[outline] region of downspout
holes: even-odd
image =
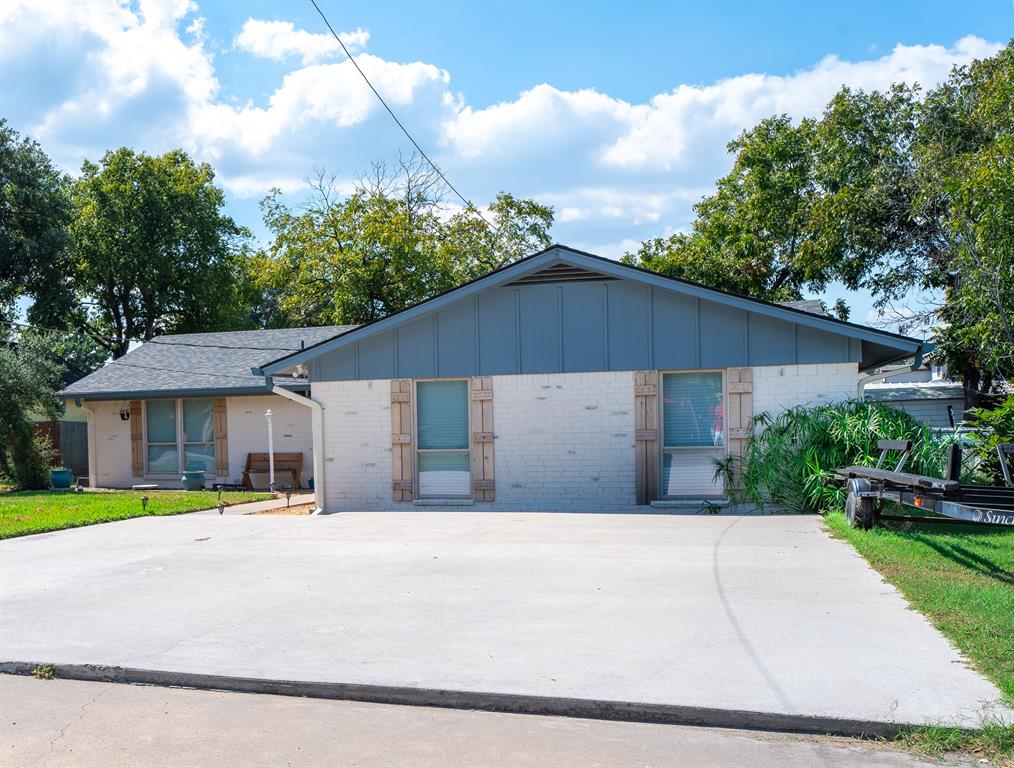
[[[75,398],[75,404],[82,408],[86,412],[88,431],[88,463],[89,485],[92,488],[97,488],[98,468],[98,452],[96,446],[97,437],[96,432],[96,421],[95,412],[91,406],[79,398]]]
[[[857,381],[858,393],[858,399],[864,400],[864,392],[866,385],[878,381],[883,380],[890,376],[905,372],[902,369],[864,376]],[[915,357],[913,362],[909,368],[909,372],[913,372],[917,370],[922,366],[924,355],[932,351],[933,347],[932,344],[923,342],[918,348],[915,353]]]
[[[272,393],[311,409],[313,445],[313,463],[315,508],[312,514],[319,514],[324,513],[326,500],[325,488],[324,451],[323,405],[312,398],[299,395],[273,383],[270,377],[266,377],[266,381],[270,387]]]

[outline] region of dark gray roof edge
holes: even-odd
[[[386,317],[345,332],[251,369],[255,375],[272,375],[345,345],[383,331],[491,287],[495,287],[553,263],[565,261],[623,279],[630,279],[668,290],[677,290],[689,295],[830,332],[897,348],[903,353],[896,359],[918,352],[924,342],[918,339],[837,319],[774,303],[730,293],[688,281],[664,276],[644,269],[559,244],[555,244],[546,249]]]
[[[57,397],[63,400],[101,401],[135,399],[157,399],[191,397],[220,397],[262,395],[272,395],[271,389],[266,383],[261,385],[251,386],[176,389],[79,392],[64,390],[57,393]],[[281,386],[287,389],[306,389],[311,385],[305,380],[294,380],[290,382],[272,382],[277,386]]]

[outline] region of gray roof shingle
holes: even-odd
[[[70,385],[59,393],[64,398],[111,399],[138,397],[229,394],[249,394],[265,391],[264,378],[250,373],[252,368],[348,331],[357,326],[338,326],[183,334],[159,336]],[[305,379],[284,379],[285,386],[298,386],[306,383]]]

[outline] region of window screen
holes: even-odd
[[[663,376],[663,446],[668,447],[701,446],[720,446],[724,444],[724,413],[722,376],[720,372],[669,373]]]
[[[419,496],[426,497],[468,496],[470,492],[468,382],[464,380],[449,381],[429,381],[417,383],[417,424],[416,435],[418,454],[418,474]]]
[[[179,470],[179,461],[177,443],[177,417],[175,400],[150,400],[146,404],[147,450],[148,472],[152,474],[176,474]]]
[[[187,470],[203,470],[209,473],[213,473],[215,460],[214,443],[213,411],[211,399],[187,399],[182,401],[184,448],[184,465]]]

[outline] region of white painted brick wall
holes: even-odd
[[[95,446],[97,456],[89,456],[89,471],[95,475],[95,483],[99,487],[124,488],[143,481],[131,477],[131,422],[121,420],[119,413],[121,409],[129,409],[129,401],[97,401],[86,404],[93,410],[93,417],[89,419],[89,445]]]
[[[493,377],[496,497],[495,508],[598,511],[635,504],[634,415],[633,372],[597,372]]]
[[[754,415],[768,411],[773,417],[789,407],[801,405],[820,405],[856,397],[859,375],[857,363],[837,363],[753,367],[753,403]]]
[[[496,500],[493,504],[476,503],[471,510],[646,511],[635,505],[634,415],[633,372],[609,372],[500,376],[493,377]],[[413,509],[413,504],[391,501],[390,386],[389,380],[351,382],[321,382],[313,385],[313,396],[324,405],[326,490],[325,509],[329,512],[353,510]],[[855,395],[858,376],[856,364],[754,367],[754,411],[779,411],[792,404],[832,402]]]
[[[396,504],[392,499],[390,384],[388,380],[321,382],[312,384],[312,397],[324,406],[324,464],[326,476],[325,507],[327,512],[403,508],[412,509],[411,504]]]

